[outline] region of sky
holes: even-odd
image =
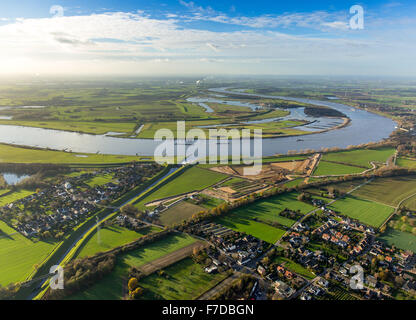
[[[412,77],[416,74],[416,2],[407,0],[329,1],[213,0],[151,0],[129,1],[91,0],[87,1],[63,0],[22,0],[18,1],[0,1],[0,75],[28,74],[33,75],[124,75],[132,76],[187,75],[297,75],[397,76]]]

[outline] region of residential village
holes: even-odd
[[[154,164],[139,164],[133,163],[132,165],[114,168],[108,168],[91,172],[82,173],[78,176],[68,177],[46,189],[40,190],[28,196],[0,208],[0,219],[7,223],[27,238],[53,239],[61,239],[64,235],[89,217],[95,212],[104,208],[110,203],[142,183],[145,179],[153,176],[160,168]],[[98,183],[93,183],[96,178]]]
[[[318,201],[313,204],[323,211],[319,216],[313,215],[292,226],[277,244],[271,245],[252,236],[237,232],[218,224],[206,222],[194,225],[188,230],[191,234],[203,238],[211,243],[215,250],[211,249],[212,264],[205,269],[206,273],[218,272],[218,265],[224,265],[236,272],[248,274],[268,285],[263,286],[263,296],[273,299],[325,300],[342,298],[348,300],[365,299],[384,300],[395,299],[392,292],[399,292],[404,296],[416,296],[416,257],[413,253],[389,247],[376,239],[374,229],[349,218],[337,215],[334,211],[327,209],[323,203]],[[252,299],[257,297],[253,292]],[[258,285],[255,292],[260,291]]]

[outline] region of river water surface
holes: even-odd
[[[348,126],[339,129],[297,137],[299,136],[263,139],[263,156],[270,156],[276,154],[285,154],[291,150],[318,149],[330,147],[344,148],[350,145],[356,145],[364,143],[375,142],[388,138],[395,128],[395,122],[379,115],[338,103],[327,101],[317,101],[308,99],[250,94],[242,92],[235,92],[234,94],[276,99],[281,99],[306,103],[333,108],[343,113],[352,120]],[[0,125],[0,143],[70,151],[80,153],[99,153],[104,154],[127,155],[153,156],[155,148],[161,143],[150,139],[133,139],[112,137],[104,135],[94,135],[55,130],[9,125]],[[323,118],[314,118],[315,124],[311,124],[309,129],[313,132],[313,126],[320,129],[336,125],[340,120],[322,117]],[[304,115],[303,110],[297,108],[291,111],[291,117],[298,119]],[[233,94],[226,88],[210,89],[217,94],[226,95]],[[201,139],[198,143],[205,143]],[[194,99],[194,102],[203,102]]]

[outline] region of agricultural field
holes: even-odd
[[[272,244],[276,243],[280,238],[284,235],[285,231],[281,229],[273,227],[269,225],[246,218],[234,213],[230,213],[222,217],[215,219],[215,222],[233,230],[249,234],[257,238]]]
[[[75,300],[119,300],[123,298],[124,291],[123,287],[127,280],[128,271],[131,266],[139,267],[173,252],[190,245],[197,241],[193,238],[185,235],[170,235],[168,237],[147,245],[118,257],[117,263],[113,272],[106,276],[94,285],[83,292],[69,298]]]
[[[0,197],[3,195],[7,194],[7,193],[11,191],[8,189],[2,189],[4,190],[0,190]]]
[[[386,243],[390,246],[394,245],[399,248],[405,250],[409,250],[413,252],[416,252],[416,236],[408,232],[404,232],[390,228],[387,228],[386,232],[379,237],[377,238],[380,240]]]
[[[335,163],[324,161],[322,160],[313,174],[315,176],[325,176],[336,175],[357,174],[363,172],[365,169],[358,167],[347,165]]]
[[[394,207],[398,206],[401,201],[416,193],[416,176],[402,176],[404,177],[380,178],[376,179],[369,183],[363,186],[354,192],[352,194],[358,197],[374,201],[383,203]]]
[[[92,237],[88,240],[79,252],[77,256],[81,258],[88,256],[92,256],[100,252],[104,252],[110,250],[114,248],[131,242],[140,238],[145,235],[152,233],[161,231],[161,229],[154,227],[147,227],[138,232],[133,231],[119,226],[109,226],[105,227],[101,227],[99,235],[95,232]]]
[[[15,191],[7,195],[0,197],[0,207],[4,206],[8,204],[24,198],[30,195],[36,193],[33,191],[22,189],[19,190]]]
[[[279,213],[287,208],[293,211],[300,211],[303,215],[315,209],[312,205],[297,200],[297,193],[293,192],[292,193],[280,195],[264,200],[258,201],[243,208],[237,209],[232,213],[243,218],[252,219],[256,218],[263,221],[277,222],[287,227],[291,227],[295,221],[278,215]]]
[[[0,285],[5,286],[11,283],[23,281],[29,276],[34,269],[35,266],[41,264],[44,260],[53,250],[58,243],[41,241],[37,242],[33,242],[11,228],[2,221],[0,219]]]
[[[245,207],[239,208],[217,219],[216,222],[236,231],[244,232],[270,243],[275,243],[285,232],[279,228],[273,227],[268,224],[262,222],[278,223],[286,227],[291,227],[295,222],[294,220],[280,216],[279,213],[285,209],[289,209],[293,211],[300,211],[301,214],[305,214],[315,209],[312,205],[297,200],[297,193],[292,193],[280,195],[267,199],[258,201]]]
[[[371,161],[384,163],[395,153],[395,149],[391,148],[381,148],[377,149],[364,149],[345,151],[329,153],[323,155],[323,160],[358,166],[365,168],[371,168]]]
[[[342,193],[347,193],[366,182],[366,180],[364,179],[358,179],[356,180],[343,182],[331,184],[327,186],[326,185],[324,189],[333,188],[337,190]],[[310,188],[309,187],[308,192],[319,195],[325,191],[320,190],[316,188]]]
[[[297,179],[291,180],[283,184],[284,187],[288,188],[292,188],[296,187],[305,183],[305,179],[303,178],[299,178]],[[312,179],[309,179],[310,183]]]
[[[410,169],[415,169],[416,167],[416,160],[414,160],[406,158],[399,157],[396,162],[397,165],[403,167],[412,168]]]
[[[273,263],[277,263],[288,269],[293,272],[298,274],[310,280],[314,278],[315,278],[315,274],[314,274],[310,271],[301,265],[289,259],[282,256],[279,256],[273,259]]]
[[[139,281],[139,286],[145,289],[142,299],[157,300],[193,300],[211,288],[224,279],[228,275],[224,274],[210,274],[206,273],[201,265],[197,264],[190,258],[187,258],[164,269],[164,275],[159,275],[156,273],[144,278]]]
[[[180,223],[185,220],[190,219],[193,215],[197,213],[205,210],[205,208],[198,205],[193,204],[186,201],[181,201],[181,202],[171,207],[167,210],[163,212],[160,216],[159,220],[163,225],[168,226],[174,225]]]
[[[413,196],[403,202],[402,206],[411,210],[416,210],[416,195],[414,196]]]
[[[337,201],[329,207],[343,215],[360,221],[365,224],[369,225],[373,227],[380,227],[389,216],[394,212],[394,208],[383,204],[360,198],[352,196],[348,196],[344,198]]]
[[[170,197],[182,194],[200,190],[204,189],[227,178],[227,176],[223,174],[208,170],[197,167],[192,167],[173,180],[164,185],[145,199],[137,204],[136,205],[138,208],[143,209],[145,208],[145,204],[153,201]]]

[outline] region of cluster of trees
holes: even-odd
[[[121,213],[127,216],[131,217],[135,219],[143,219],[145,216],[145,212],[141,211],[133,205],[131,204],[127,204],[121,208]]]
[[[113,271],[116,261],[116,256],[113,254],[109,254],[101,257],[91,257],[75,260],[71,262],[65,267],[64,278],[64,290],[49,290],[44,298],[47,299],[62,299],[69,296],[86,289],[101,279],[106,275]]]
[[[235,281],[229,286],[217,294],[214,298],[216,300],[237,300],[242,298],[244,299],[248,299],[251,291],[253,287],[256,282],[256,280],[253,276],[245,274]]]
[[[2,287],[0,284],[0,300],[13,300],[15,297],[20,287],[16,284],[10,284],[10,285],[6,287]]]
[[[135,300],[142,296],[144,292],[144,289],[139,286],[139,282],[137,278],[133,277],[128,281],[129,298],[132,300]]]

